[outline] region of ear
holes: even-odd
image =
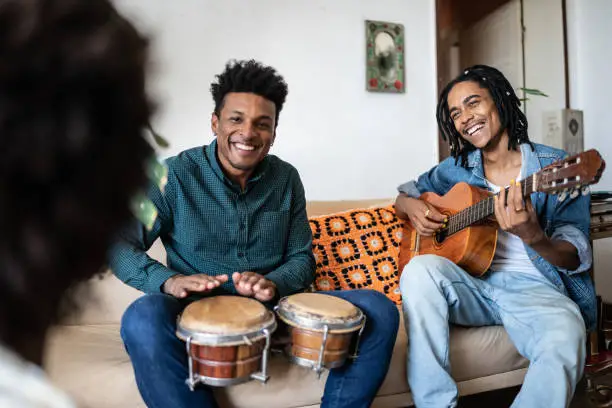
[[[216,136],[218,133],[219,119],[216,113],[214,111],[211,116],[211,129],[214,135]]]

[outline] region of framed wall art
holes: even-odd
[[[366,36],[366,91],[376,92],[405,93],[404,34],[404,28],[402,24],[378,21],[365,20]]]

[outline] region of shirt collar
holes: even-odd
[[[519,147],[522,155],[521,172],[522,178],[529,176],[541,169],[541,167],[536,152],[533,151],[529,143],[522,143]],[[468,167],[472,168],[474,174],[484,179],[484,171],[482,163],[482,155],[480,149],[476,149],[468,153]]]
[[[223,171],[217,157],[218,144],[216,137],[210,144],[204,147],[204,153],[206,158],[209,162],[213,170],[218,177],[226,183],[234,188],[240,188],[239,185],[228,178]],[[257,166],[247,182],[247,186],[258,181],[263,178],[269,167],[269,157],[267,154],[262,161]]]

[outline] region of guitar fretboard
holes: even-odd
[[[494,214],[494,197],[500,194],[497,193],[471,206],[466,208],[459,212],[449,217],[448,223],[446,228],[449,235],[457,232]],[[533,177],[528,177],[528,178],[520,182],[522,190],[523,197],[526,197],[534,191],[533,186]],[[506,195],[510,187],[505,187]]]

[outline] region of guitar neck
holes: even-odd
[[[450,235],[481,221],[494,214],[494,197],[499,196],[499,192],[473,205],[468,207],[457,213],[449,217],[447,228]],[[534,177],[529,177],[519,183],[521,186],[523,197],[526,197],[535,191],[534,186]],[[506,198],[509,188],[509,186],[504,189],[506,192]]]

